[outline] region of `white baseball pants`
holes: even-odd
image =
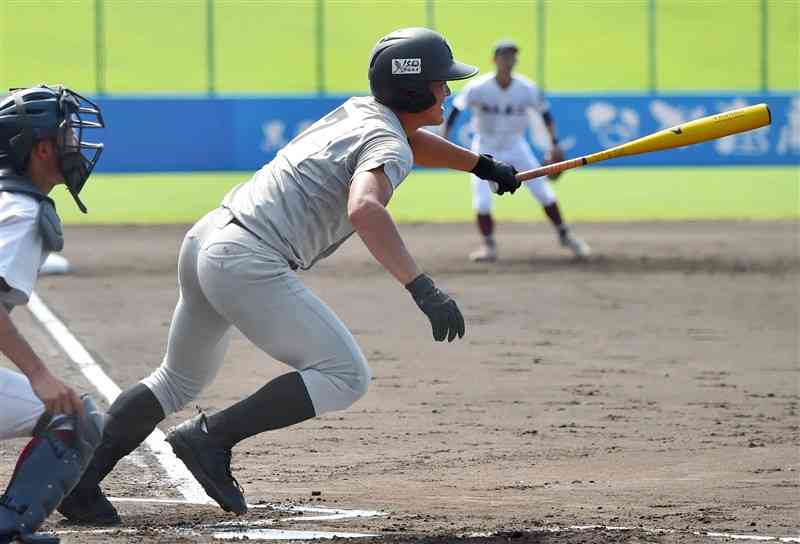
[[[44,405],[32,390],[30,383],[24,375],[4,368],[0,368],[0,440],[31,436],[36,423],[45,411]]]

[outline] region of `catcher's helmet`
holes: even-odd
[[[429,87],[429,82],[466,79],[476,74],[479,69],[454,60],[451,48],[443,36],[427,28],[408,28],[395,31],[379,40],[372,52],[369,65],[369,79],[372,95],[381,103],[399,111],[414,113],[425,110],[435,103],[435,98]]]
[[[83,128],[101,128],[105,126],[99,107],[66,87],[41,85],[36,87],[12,90],[11,94],[0,100],[0,166],[9,166],[20,174],[24,173],[29,161],[31,151],[36,143],[43,140],[54,140],[57,146],[60,169],[67,187],[81,210],[85,213],[86,209],[78,196],[99,158],[104,144],[83,141]]]

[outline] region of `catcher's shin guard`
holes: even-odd
[[[34,437],[22,452],[7,489],[0,499],[0,542],[17,538],[23,541],[31,536],[78,482],[101,439],[104,422],[104,416],[88,396],[82,396],[86,418],[62,415],[50,417],[45,414],[34,431]]]

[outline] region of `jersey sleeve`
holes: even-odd
[[[0,207],[0,276],[8,287],[8,291],[0,291],[0,302],[13,306],[27,304],[37,278],[42,258],[42,240],[38,224],[38,201],[16,194],[13,203],[9,203],[6,198]]]
[[[473,105],[475,97],[475,85],[470,81],[453,99],[453,107],[459,110],[463,111],[469,108]]]
[[[366,139],[359,152],[353,176],[377,168],[382,167],[393,188],[397,187],[407,176],[413,167],[413,154],[409,144],[396,135],[387,131]]]

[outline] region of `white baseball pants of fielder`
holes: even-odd
[[[177,411],[199,395],[220,370],[233,326],[269,356],[296,369],[302,376],[317,415],[347,408],[366,393],[371,376],[367,362],[353,336],[333,311],[303,285],[284,257],[238,225],[229,222],[231,213],[220,207],[206,215],[186,234],[179,257],[180,296],[171,323],[166,354],[160,367],[142,381],[154,394],[167,415]]]
[[[24,375],[4,368],[0,368],[0,440],[23,437],[30,437],[37,422],[45,410],[44,405],[32,390],[30,383]]]
[[[496,159],[513,165],[519,172],[536,168],[541,165],[535,157],[528,144],[523,138],[513,145],[500,151],[473,145],[473,151],[492,155]],[[473,194],[473,208],[476,213],[487,214],[491,212],[492,206],[492,193],[488,183],[472,174],[471,178]],[[531,194],[544,208],[556,202],[556,196],[546,176],[523,183]]]

